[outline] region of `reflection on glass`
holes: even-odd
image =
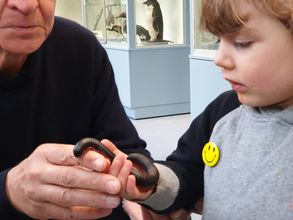
[[[126,43],[126,5],[125,1],[117,0],[85,0],[85,23],[86,27],[94,32],[98,39],[105,42],[112,41],[120,41],[118,42],[125,41]]]
[[[218,49],[218,38],[210,33],[208,32],[199,32],[199,38],[198,49],[207,49],[214,50]]]
[[[71,1],[65,0],[57,0],[56,3],[55,12],[56,16],[59,16],[64,17],[77,22],[83,25],[82,20],[81,2],[81,0],[69,0]]]
[[[210,33],[208,32],[202,32],[199,27],[200,13],[201,4],[201,0],[194,0],[194,31],[194,46],[195,48],[193,49],[203,49],[216,50],[218,47],[218,38]]]

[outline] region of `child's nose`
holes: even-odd
[[[230,69],[234,67],[234,63],[232,54],[232,50],[227,43],[221,41],[215,57],[214,59],[214,63],[218,66],[223,69]]]

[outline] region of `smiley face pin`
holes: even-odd
[[[214,143],[212,142],[208,142],[204,147],[202,151],[202,158],[205,164],[210,167],[214,167],[218,162],[220,157],[220,152],[218,146]]]

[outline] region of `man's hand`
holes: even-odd
[[[96,152],[90,151],[80,159],[73,157],[73,145],[53,144],[43,144],[36,149],[30,156],[8,172],[6,186],[8,197],[15,208],[21,212],[33,218],[40,219],[97,219],[109,215],[115,207],[119,205],[121,200],[119,194],[121,187],[120,181],[115,177],[106,172],[109,166],[108,160]],[[92,172],[94,170],[99,172]]]

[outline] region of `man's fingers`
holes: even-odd
[[[43,203],[43,205],[35,208],[39,209],[34,213],[39,213],[38,215],[32,214],[30,215],[36,219],[88,219],[97,219],[108,216],[112,213],[112,209],[101,208],[79,207],[75,207],[65,208],[49,203]]]
[[[40,190],[46,200],[45,201],[65,208],[75,206],[84,206],[94,208],[115,208],[120,204],[121,200],[119,196],[111,195],[103,193],[99,191],[93,190],[85,190],[73,188],[67,188],[53,185],[49,185]]]
[[[115,177],[111,175],[103,173],[94,172],[80,167],[60,166],[48,166],[44,171],[41,179],[44,183],[58,185],[65,187],[74,188],[80,188],[94,190],[98,190],[103,192],[112,194],[116,194],[120,191],[121,187],[119,180]]]
[[[82,156],[80,161],[80,165],[89,169],[92,170],[100,172],[106,172],[108,169],[110,165],[110,160],[106,158],[101,154],[98,152],[94,150],[89,150],[83,155]]]
[[[76,165],[79,163],[79,159],[74,156],[73,153],[73,145],[57,144],[43,144],[37,148],[37,151],[42,152],[44,155],[47,161],[53,164],[60,165],[67,165],[69,166]]]
[[[47,144],[45,145],[41,145],[39,150],[44,152],[47,161],[53,164],[60,165],[65,165],[69,166],[76,165],[80,165],[89,169],[101,172],[105,171],[109,167],[110,163],[109,159],[106,159],[103,155],[98,152],[94,150],[89,150],[80,158],[76,158],[73,153],[73,145],[55,144]]]

